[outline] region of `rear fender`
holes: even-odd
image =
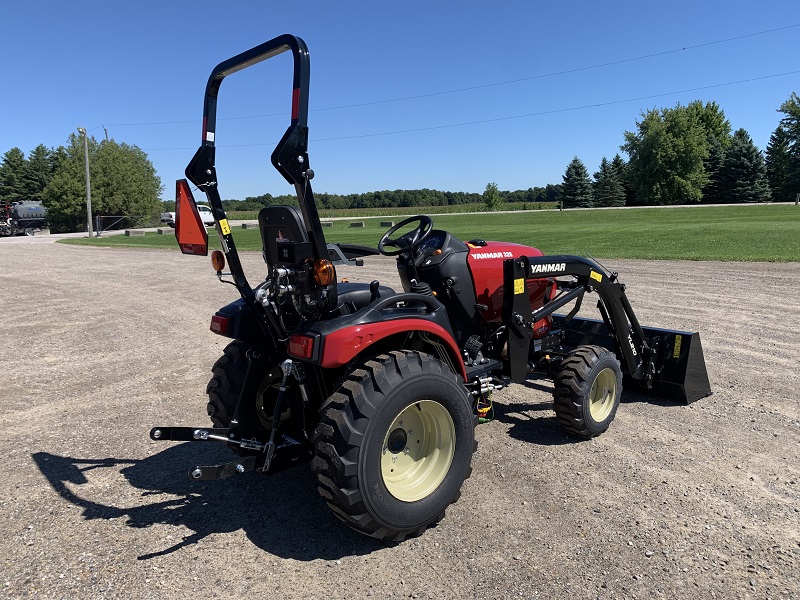
[[[219,309],[213,316],[227,318],[227,326],[224,331],[219,331],[214,327],[212,322],[211,331],[228,338],[242,340],[249,343],[254,347],[261,347],[265,345],[263,331],[246,302],[241,298]]]
[[[372,347],[379,348],[384,346],[381,341],[393,337],[404,337],[412,333],[420,337],[429,344],[438,345],[446,352],[450,368],[466,381],[466,372],[457,346],[450,333],[438,324],[424,319],[409,318],[390,321],[356,325],[342,328],[326,334],[323,341],[319,364],[324,368],[335,368],[345,365],[362,353],[369,354]]]

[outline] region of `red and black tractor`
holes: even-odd
[[[309,53],[303,40],[285,34],[221,63],[212,72],[206,87],[201,145],[186,169],[187,179],[205,193],[214,213],[222,250],[211,253],[218,278],[233,283],[242,296],[213,315],[210,330],[233,339],[215,365],[208,387],[208,412],[214,427],[155,427],[150,434],[155,441],[222,441],[239,456],[228,464],[191,467],[189,477],[198,480],[218,479],[249,471],[267,473],[308,460],[318,480],[318,490],[336,516],[356,530],[379,539],[398,540],[417,535],[440,520],[470,474],[476,423],[492,417],[492,392],[534,376],[553,379],[555,417],[568,433],[588,439],[605,432],[616,415],[623,386],[650,391],[687,403],[711,394],[699,333],[641,327],[617,275],[589,258],[566,255],[546,256],[531,246],[477,239],[461,241],[422,215],[403,220],[383,234],[376,250],[326,242],[312,192],[308,144]],[[288,50],[294,59],[291,123],[270,158],[275,167],[295,189],[299,206],[267,206],[258,215],[268,278],[254,287],[247,282],[219,193],[215,165],[216,102],[224,77]],[[183,253],[207,255],[209,241],[186,179],[176,182],[176,237]],[[362,263],[364,255],[377,253],[396,257],[402,291],[379,284],[337,281],[336,264]],[[576,317],[585,294],[596,294],[600,320]]]

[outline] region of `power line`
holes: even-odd
[[[712,41],[639,56],[586,66],[497,82],[488,83],[447,90],[365,102],[311,109],[311,112],[318,112],[338,110],[413,100],[472,91],[541,79],[576,73],[665,56],[731,42],[800,27],[799,23]],[[197,120],[192,120],[128,123],[109,123],[108,126],[138,126],[184,124],[196,124]],[[254,115],[247,115],[221,118],[217,120],[237,120],[285,116],[285,112]]]
[[[800,74],[800,70],[787,72],[710,85],[631,98],[584,105],[573,107],[568,107],[536,112],[456,123],[393,131],[324,138],[314,138],[309,141],[314,142],[334,141],[411,133],[452,128],[547,115],[615,105],[717,88]],[[218,145],[217,148],[229,148],[271,146],[271,143],[254,143],[250,144]],[[158,148],[142,149],[148,151],[171,150],[192,150],[196,147],[170,147],[168,148]]]

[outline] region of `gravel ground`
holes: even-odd
[[[441,524],[418,538],[394,545],[381,544],[350,531],[328,513],[307,465],[266,478],[251,474],[218,482],[192,483],[184,476],[189,465],[230,461],[228,450],[218,446],[150,442],[147,431],[154,425],[206,425],[204,385],[226,341],[207,330],[211,313],[237,296],[233,287],[217,284],[207,260],[161,251],[120,250],[20,243],[0,246],[0,297],[6,318],[0,337],[0,357],[5,375],[0,394],[0,453],[4,457],[0,495],[0,596],[48,598],[182,598],[188,596],[306,598],[800,598],[800,409],[799,396],[800,265],[615,261],[642,324],[700,331],[715,395],[684,407],[628,393],[609,432],[586,443],[564,436],[553,420],[550,382],[514,385],[496,394],[498,419],[477,429],[479,448],[461,498]],[[398,284],[392,261],[377,257],[363,267],[340,270],[352,279]],[[251,271],[264,275],[256,254],[245,257]]]

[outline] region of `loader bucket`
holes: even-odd
[[[651,388],[647,389],[643,382],[639,382],[644,392],[688,404],[712,394],[699,333],[644,327],[642,329],[649,344],[657,346],[658,351],[655,363],[655,374]],[[569,321],[565,343],[570,346],[590,344],[602,346],[616,352],[615,343],[603,321],[576,317]],[[554,315],[555,326],[563,326],[564,316]],[[631,377],[626,377],[626,381],[632,381]]]

